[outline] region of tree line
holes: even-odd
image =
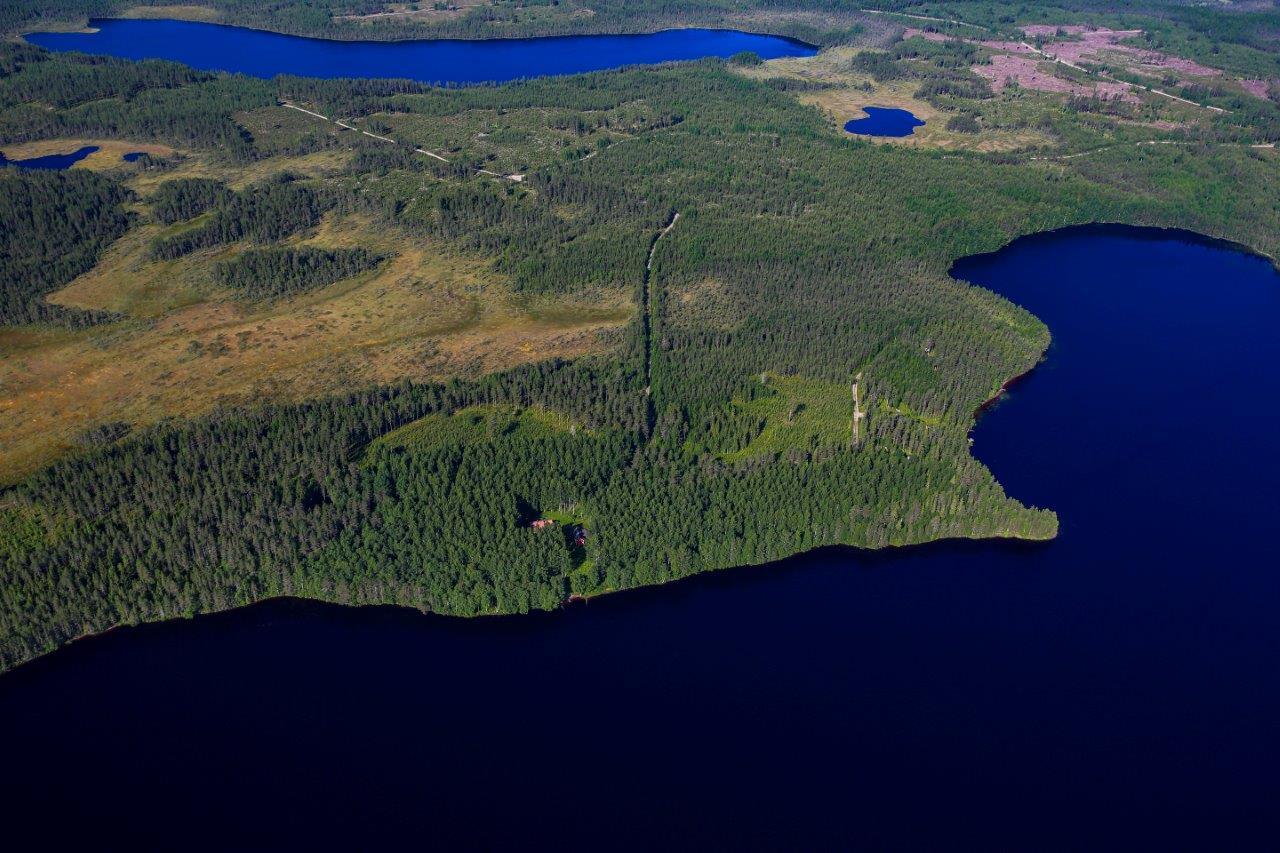
[[[214,209],[212,218],[207,222],[174,235],[157,239],[151,246],[151,256],[156,259],[171,260],[196,251],[245,239],[258,243],[270,243],[317,224],[323,212],[333,206],[333,200],[325,194],[294,180],[288,175],[278,175],[273,179],[253,185],[237,193],[219,196],[221,203]],[[190,190],[177,190],[188,194]]]
[[[361,248],[329,250],[311,247],[254,249],[244,252],[230,260],[219,262],[214,269],[219,282],[240,292],[250,299],[278,298],[313,290],[375,268],[385,257]]]
[[[170,224],[189,220],[211,209],[221,207],[231,203],[233,194],[222,181],[208,178],[181,178],[163,182],[151,196],[152,213],[161,223]]]
[[[0,168],[0,323],[7,325],[46,323],[76,327],[104,322],[116,318],[111,313],[68,308],[45,302],[44,297],[93,267],[104,249],[128,229],[130,218],[121,206],[131,195],[116,182],[83,170],[56,171]]]

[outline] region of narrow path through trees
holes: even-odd
[[[346,130],[354,131],[377,140],[394,144],[399,144],[394,139],[357,128],[338,119],[332,119],[317,112],[312,111],[282,100],[280,105],[332,123]],[[503,175],[478,167],[475,172],[493,177],[518,182],[523,181],[525,176],[520,174]],[[428,156],[445,163],[450,162],[447,158],[422,148],[414,147],[413,152]]]
[[[642,279],[642,296],[641,317],[643,352],[643,369],[645,385],[644,390],[646,401],[648,430],[651,434],[654,424],[654,410],[652,402],[652,336],[654,301],[651,295],[651,277],[654,257],[659,243],[675,226],[680,217],[679,212],[673,211],[669,222],[653,238],[650,246]]]

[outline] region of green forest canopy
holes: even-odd
[[[74,136],[144,139],[219,155],[231,173],[267,155],[237,116],[287,100],[355,119],[447,118],[476,112],[571,111],[587,129],[622,111],[653,117],[594,156],[545,163],[517,183],[480,176],[464,157],[446,164],[397,146],[344,137],[355,153],[340,172],[319,176],[277,175],[234,191],[214,180],[172,180],[148,198],[133,197],[112,174],[0,172],[5,325],[111,323],[116,318],[55,310],[41,299],[85,269],[139,219],[176,228],[151,249],[160,260],[237,246],[219,270],[225,284],[256,296],[289,296],[371,268],[380,258],[357,247],[343,254],[290,247],[329,212],[359,212],[483,259],[523,297],[570,296],[619,287],[633,294],[637,314],[607,355],[538,362],[484,377],[359,389],[338,397],[220,409],[210,416],[140,428],[105,423],[54,464],[7,489],[0,500],[0,669],[115,624],[208,612],[286,593],[351,603],[393,603],[459,616],[557,607],[566,597],[634,587],[838,543],[874,548],[951,537],[1054,536],[1056,517],[1010,500],[966,444],[974,411],[1009,378],[1032,367],[1048,345],[1048,329],[1016,305],[946,275],[952,261],[1025,233],[1095,220],[1171,225],[1232,238],[1274,253],[1280,228],[1274,152],[1236,143],[1241,121],[1210,123],[1186,145],[1098,145],[1133,132],[1123,117],[1092,115],[1046,97],[1000,101],[963,87],[928,90],[940,108],[993,121],[1014,107],[1055,140],[1053,149],[988,155],[881,146],[845,137],[781,85],[749,78],[719,60],[449,91],[401,81],[262,80],[191,72],[166,63],[96,62],[8,43],[0,47],[0,133],[8,142]],[[552,515],[588,526],[585,548],[529,522]],[[270,153],[305,153],[336,144],[325,135],[270,140]],[[866,431],[852,443],[850,381],[861,373]],[[944,57],[911,66],[922,87],[955,77]],[[7,7],[11,27],[35,14],[22,3]],[[69,2],[55,9],[96,13],[117,7]],[[217,4],[236,20],[251,21],[249,5]],[[1077,145],[1091,157],[1054,159]],[[324,27],[325,3],[306,13]]]

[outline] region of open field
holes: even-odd
[[[1224,110],[1173,97],[1053,62],[1048,53],[1038,55],[1033,47],[1010,42],[974,42],[982,51],[997,50],[970,70],[990,83],[993,96],[984,98],[918,97],[922,82],[910,76],[880,80],[854,68],[852,60],[861,51],[851,47],[832,48],[812,57],[779,59],[734,70],[750,77],[803,83],[792,92],[797,101],[817,107],[833,128],[842,132],[846,121],[864,116],[864,106],[896,107],[908,110],[927,123],[907,137],[857,137],[874,144],[913,148],[955,150],[996,153],[1053,148],[1068,154],[1114,144],[1183,141],[1198,134],[1216,132],[1213,122]],[[948,129],[948,120],[964,113],[978,118],[976,133]],[[915,30],[912,34],[934,43],[956,41],[940,34]],[[1005,76],[1012,63],[1035,79]],[[1226,80],[1226,88],[1241,87],[1238,81]],[[913,59],[898,61],[909,68]]]
[[[718,454],[727,461],[736,461],[766,454],[778,454],[798,448],[810,451],[825,448],[847,446],[851,438],[852,401],[850,388],[845,385],[799,377],[768,374],[761,378],[769,393],[748,402],[736,400],[731,404],[742,415],[756,420],[763,425],[758,434],[747,446],[737,451]]]
[[[328,248],[359,246],[394,256],[375,270],[297,297],[268,303],[243,302],[218,287],[211,268],[217,259],[234,255],[240,247],[223,247],[170,262],[146,261],[145,250],[162,226],[143,224],[121,239],[95,268],[51,297],[54,303],[126,312],[132,320],[79,332],[20,329],[0,329],[0,480],[10,481],[50,460],[94,425],[119,421],[146,425],[162,418],[196,416],[222,404],[302,399],[405,378],[422,380],[481,375],[526,362],[598,352],[608,345],[606,332],[627,322],[632,310],[624,293],[601,296],[581,302],[519,299],[479,260],[461,257],[423,239],[360,218],[331,219],[297,243]]]
[[[450,414],[435,414],[427,416],[390,432],[374,441],[370,447],[402,448],[423,452],[450,446],[479,444],[502,439],[519,438],[534,440],[578,430],[576,425],[562,414],[543,408],[515,408],[508,406],[475,405],[467,407]]]
[[[342,129],[332,124],[318,120],[314,117],[283,106],[273,105],[249,111],[238,112],[233,115],[234,120],[252,135],[256,152],[268,154],[278,153],[286,154],[308,140],[326,136],[337,138],[343,133]]]
[[[185,259],[178,261],[150,261],[146,255],[152,240],[190,227],[190,222],[166,226],[156,223],[143,223],[133,228],[109,248],[95,267],[49,297],[47,301],[71,307],[90,309],[94,308],[123,313],[142,320],[152,320],[201,301],[213,287],[212,264],[194,264]]]
[[[413,114],[377,115],[355,125],[376,133],[388,132],[398,141],[441,154],[449,160],[482,161],[482,166],[500,174],[523,174],[535,168],[569,159],[580,158],[606,144],[618,142],[653,125],[656,115],[641,102],[609,111],[589,112],[537,108],[518,110],[471,110],[448,116],[430,116]]]
[[[127,180],[126,185],[143,197],[150,195],[161,183],[178,178],[212,178],[224,181],[231,189],[239,189],[285,171],[293,175],[308,177],[324,177],[338,173],[351,157],[351,151],[336,149],[298,156],[274,156],[230,168],[215,156],[201,153],[184,156],[173,168],[155,172],[141,172]]]

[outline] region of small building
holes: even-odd
[[[535,520],[530,523],[530,527],[535,530],[545,529],[546,528],[555,526],[556,522],[551,519],[545,519],[541,518]]]

